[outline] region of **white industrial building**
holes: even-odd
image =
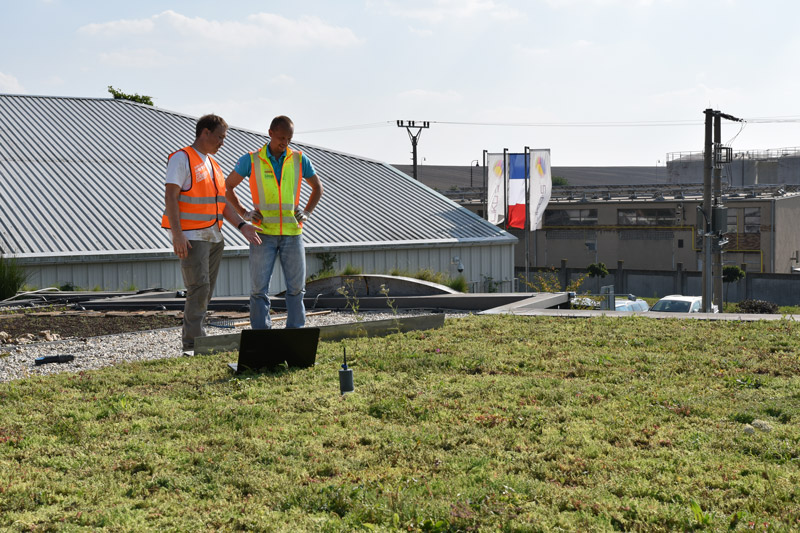
[[[28,285],[39,288],[69,284],[82,289],[127,290],[182,288],[183,281],[167,232],[159,226],[164,205],[164,174],[168,154],[193,142],[196,117],[121,100],[85,98],[0,95],[0,255],[15,258],[30,274]],[[513,290],[515,237],[385,163],[296,142],[292,147],[308,154],[326,189],[322,200],[304,231],[310,276],[322,267],[317,253],[335,254],[337,270],[349,264],[363,269],[363,273],[387,273],[394,269],[412,272],[424,269],[465,276],[473,292],[483,291],[487,284],[504,292]],[[219,296],[249,295],[248,246],[243,236],[226,222],[223,231],[226,247],[215,295]],[[269,141],[264,134],[232,127],[217,158],[225,172],[232,170],[237,158]],[[283,291],[282,276],[275,276],[271,294]],[[244,204],[250,206],[245,184],[236,190]],[[309,190],[304,186],[304,202]]]

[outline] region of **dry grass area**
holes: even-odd
[[[95,336],[170,327],[180,326],[182,318],[182,312],[108,312],[74,311],[50,311],[46,312],[9,313],[0,314],[0,331],[4,331],[14,338],[27,334],[37,335],[43,331],[49,331],[63,338]]]

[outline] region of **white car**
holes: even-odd
[[[649,307],[646,301],[642,299],[638,299],[634,297],[629,297],[624,299],[618,297],[615,301],[616,307],[616,311],[640,312],[644,312],[648,311]]]
[[[635,296],[630,296],[626,297],[619,297],[615,298],[615,311],[644,312],[648,311],[648,305],[645,300],[636,298]],[[586,296],[571,299],[571,304],[573,308],[582,309],[591,309],[598,310],[602,308],[600,301],[594,299]]]
[[[692,313],[702,312],[702,296],[697,296],[669,295],[659,300],[652,306],[650,310],[656,312]],[[712,304],[712,313],[718,313],[718,307]]]

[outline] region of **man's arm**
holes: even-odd
[[[223,212],[223,217],[229,222],[239,229],[250,243],[258,245],[262,242],[256,231],[256,228],[243,219],[237,212],[230,202],[226,202],[226,206]],[[226,198],[228,193],[231,191],[226,191]]]
[[[171,229],[174,253],[181,259],[188,256],[188,250],[191,246],[188,240],[183,234],[180,223],[180,218],[179,199],[181,191],[181,187],[175,184],[167,183],[165,189],[165,207],[166,213]]]
[[[308,201],[305,207],[306,213],[311,213],[316,207],[323,193],[323,186],[317,174],[306,178],[306,181],[312,188]]]
[[[238,198],[233,189],[243,181],[244,177],[235,170],[233,170],[226,179],[226,198],[234,211],[243,217],[247,214],[249,220],[259,225],[263,219],[261,212],[255,209],[248,214],[239,201]]]
[[[244,177],[239,174],[234,169],[228,176],[225,181],[226,187],[226,198],[229,204],[241,217],[247,212],[246,211],[239,201],[234,189],[237,186],[244,180]]]

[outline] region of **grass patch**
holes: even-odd
[[[29,276],[23,267],[19,265],[15,258],[10,258],[0,255],[0,300],[4,300],[15,296],[19,290],[23,287]]]
[[[362,268],[349,264],[342,270],[341,275],[346,276],[358,275],[362,274]]]
[[[795,322],[711,323],[691,320],[601,317],[583,320],[545,317],[475,316],[446,322],[444,329],[320,344],[317,368],[235,377],[227,372],[228,354],[130,364],[79,374],[67,374],[0,383],[0,530],[271,531],[553,531],[795,530],[800,527],[800,437],[795,423],[800,413],[800,339]],[[340,397],[337,373],[343,345],[355,376],[355,393]],[[772,431],[744,432],[744,425],[758,418],[771,424]]]

